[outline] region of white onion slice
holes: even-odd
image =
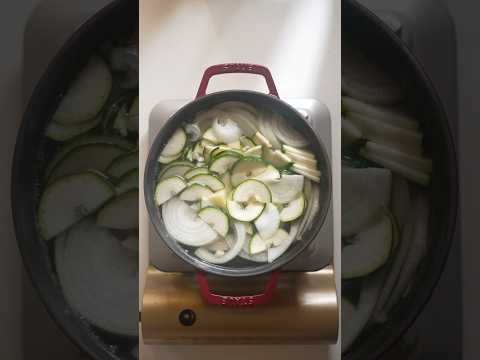
[[[272,202],[276,203],[285,204],[290,202],[296,198],[299,193],[303,190],[304,180],[304,176],[300,175],[284,175],[278,180],[274,180],[266,182],[266,183],[272,194]]]
[[[65,234],[56,238],[55,247],[55,257],[57,273],[66,299],[73,309],[95,326],[115,334],[136,336],[138,332],[138,254],[125,247],[121,243],[109,230],[96,226],[92,220],[87,219],[74,226]]]
[[[213,254],[206,248],[202,247],[196,250],[195,253],[196,256],[205,261],[216,264],[223,264],[228,262],[234,259],[242,250],[244,246],[246,239],[246,229],[244,224],[237,222],[236,221],[233,225],[235,235],[233,244],[229,244],[231,248],[221,256],[217,256]]]
[[[272,125],[274,134],[284,143],[291,146],[299,148],[305,147],[309,145],[309,141],[299,132],[287,123],[287,121],[279,114],[274,114],[269,124]]]
[[[214,119],[212,127],[214,133],[219,142],[228,143],[232,143],[238,140],[243,133],[238,124],[229,117],[225,118],[226,117],[218,117]]]
[[[268,262],[271,263],[277,259],[287,251],[295,238],[297,235],[299,228],[299,221],[296,221],[291,225],[288,237],[278,246],[268,248],[267,252]]]
[[[279,212],[276,206],[271,203],[267,203],[265,208],[261,215],[256,219],[254,223],[257,230],[260,235],[263,239],[268,239],[272,237],[278,229],[280,225],[280,217]]]
[[[209,225],[199,218],[194,210],[185,202],[175,197],[171,199],[162,206],[162,216],[166,229],[173,238],[184,245],[197,247],[211,244],[217,240],[217,233]]]

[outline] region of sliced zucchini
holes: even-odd
[[[295,220],[301,217],[306,207],[306,202],[303,193],[302,193],[298,198],[292,201],[286,206],[284,207],[280,213],[280,220],[283,222],[290,222]]]
[[[118,178],[122,177],[126,173],[133,169],[138,168],[139,159],[139,155],[138,151],[136,151],[131,153],[123,154],[116,158],[110,163],[106,169],[106,173],[110,176]]]
[[[315,159],[315,155],[311,152],[306,150],[296,148],[291,146],[285,145],[283,145],[282,148],[284,152],[288,154],[292,154],[292,153],[300,155],[304,157],[309,157],[307,158]]]
[[[236,187],[242,182],[251,177],[257,176],[264,172],[267,168],[267,164],[260,158],[256,157],[244,157],[239,160],[232,166],[231,173],[231,179],[232,186]]]
[[[208,197],[212,195],[213,191],[207,186],[196,183],[188,186],[180,192],[179,198],[184,201],[199,201],[204,197]]]
[[[227,144],[227,148],[228,147],[231,149],[237,150],[241,150],[242,147],[240,142],[238,139],[237,141],[231,142]]]
[[[133,189],[117,196],[108,202],[102,207],[97,215],[96,221],[99,226],[101,226],[113,229],[124,229],[122,230],[138,228],[139,222],[138,205],[139,207],[139,196],[138,189]]]
[[[256,146],[255,142],[250,138],[246,136],[241,136],[239,139],[241,146],[245,148],[251,148]]]
[[[278,180],[267,181],[266,183],[270,190],[272,194],[272,202],[281,204],[285,204],[290,202],[294,200],[302,191],[304,186],[304,177],[301,175],[287,175],[285,174]]]
[[[94,128],[100,124],[102,120],[102,116],[98,115],[91,119],[77,124],[72,124],[66,125],[58,123],[54,121],[50,122],[47,128],[46,135],[50,138],[57,141],[67,141]]]
[[[224,155],[223,153],[220,155],[214,158],[210,164],[209,169],[212,172],[214,172],[220,175],[221,175],[228,171],[233,165],[240,157],[240,155],[235,153],[229,152],[230,153]]]
[[[192,184],[199,184],[208,186],[211,189],[216,192],[224,188],[224,184],[216,177],[212,175],[208,174],[198,174],[189,179],[189,185]]]
[[[279,212],[276,206],[271,203],[267,203],[265,209],[260,216],[256,219],[254,223],[257,230],[260,236],[264,239],[268,239],[272,237],[276,233],[279,228],[280,224],[280,217]]]
[[[258,180],[253,179],[249,179],[239,184],[233,192],[233,201],[244,203],[257,202],[263,203],[267,203],[271,202],[272,198],[271,193],[268,187],[262,182]]]
[[[390,254],[392,246],[392,224],[388,215],[383,215],[381,219],[374,225],[356,235],[351,245],[343,246],[342,253],[342,279],[350,279],[360,277],[370,274],[385,264]]]
[[[252,221],[259,217],[263,211],[266,205],[265,203],[256,202],[252,203],[249,203],[245,206],[243,206],[239,203],[231,200],[227,200],[227,209],[230,216],[235,219],[239,221],[247,222]]]
[[[191,163],[186,161],[179,161],[170,164],[160,171],[158,176],[157,179],[159,180],[174,176],[176,175],[184,177],[188,171],[193,170],[191,169],[195,166]]]
[[[139,173],[138,168],[135,168],[126,173],[120,178],[118,183],[116,187],[117,194],[120,194],[132,189],[138,189],[139,183]]]
[[[179,154],[172,156],[167,157],[167,156],[160,155],[158,158],[158,162],[162,164],[169,164],[178,159],[182,156],[182,153],[179,153]]]
[[[215,144],[219,143],[219,138],[218,140],[215,134],[215,133],[212,128],[210,128],[204,132],[203,135],[203,139],[207,140]]]
[[[258,233],[251,238],[249,245],[249,253],[250,255],[254,255],[265,252],[268,248],[267,243]]]
[[[219,146],[212,144],[208,144],[204,146],[203,155],[203,157],[206,162],[210,161],[211,157],[212,157],[211,154],[212,154],[214,150],[215,150],[220,147]]]
[[[201,174],[208,174],[209,172],[208,168],[204,167],[194,167],[196,168],[191,168],[185,173],[183,175],[186,179],[190,179],[195,176]]]
[[[155,200],[157,205],[159,206],[166,202],[178,194],[184,189],[185,189],[187,185],[184,179],[178,176],[174,176],[161,180],[157,185],[155,191]]]
[[[51,172],[62,159],[67,155],[75,148],[82,145],[93,144],[101,144],[114,145],[124,150],[128,150],[132,149],[134,145],[127,140],[119,136],[99,135],[90,135],[86,134],[88,135],[81,136],[73,141],[67,143],[58,150],[53,158],[49,163],[46,169],[44,175],[47,179]]]
[[[105,171],[106,167],[117,157],[125,153],[125,150],[115,145],[105,144],[86,144],[74,148],[60,160],[50,174],[49,181],[59,178],[63,176],[78,173],[87,170],[92,170]]]
[[[279,150],[273,150],[267,148],[263,150],[263,157],[266,161],[279,168],[285,168],[289,167],[292,163],[292,159],[287,155],[283,153]]]
[[[267,148],[271,148],[272,146],[272,145],[266,137],[261,133],[257,131],[255,134],[253,139],[256,144],[259,145],[265,146]]]
[[[199,218],[194,210],[190,208],[188,204],[174,196],[162,206],[162,218],[166,229],[171,236],[180,243],[189,246],[199,247],[211,244],[218,240],[218,235],[216,231],[212,229],[209,225]]]
[[[172,157],[181,153],[185,146],[187,141],[187,137],[185,131],[181,128],[177,128],[161,152],[161,156],[166,157],[164,158]]]
[[[48,240],[64,231],[83,218],[94,212],[115,195],[115,190],[111,184],[101,175],[95,172],[88,171],[83,173],[62,177],[47,185],[40,198],[38,209],[38,223],[41,236],[46,240]]]
[[[281,176],[279,171],[273,166],[272,165],[268,165],[266,169],[262,173],[252,178],[266,183],[267,183],[271,181],[278,180],[279,180]]]
[[[211,152],[210,157],[212,159],[225,154],[242,155],[242,152],[236,149],[233,149],[229,147],[222,145],[221,145],[217,147]]]
[[[248,156],[262,156],[262,151],[263,147],[262,145],[259,145],[251,147],[249,149],[245,151],[245,155]]]
[[[293,171],[306,177],[313,181],[318,182],[316,183],[320,182],[321,172],[318,170],[295,163],[294,163],[291,168]]]
[[[289,236],[289,235],[285,230],[280,228],[281,229],[277,229],[273,235],[265,240],[267,244],[267,247],[272,247],[280,246]]]
[[[207,207],[202,209],[198,212],[198,216],[215,230],[220,236],[224,237],[228,234],[229,226],[228,216],[221,210],[215,207]]]
[[[221,189],[223,190],[218,191],[207,197],[207,200],[214,206],[224,209],[226,209],[227,193],[225,189]]]
[[[299,221],[292,223],[289,230],[288,237],[283,240],[278,246],[268,248],[267,253],[268,262],[271,263],[277,259],[285,253],[290,247],[293,241],[297,235],[299,230]]]
[[[231,183],[231,177],[230,172],[226,172],[221,176],[221,180],[224,184],[226,193],[230,193],[233,188],[232,184]]]
[[[87,65],[81,71],[75,79],[70,85],[66,93],[63,97],[53,117],[53,121],[59,124],[67,125],[83,123],[97,116],[106,102],[110,93],[112,86],[112,77],[109,69],[105,62],[97,55],[91,57]]]

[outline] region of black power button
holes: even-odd
[[[186,310],[181,311],[179,315],[179,320],[182,325],[187,326],[191,326],[195,323],[196,319],[196,315],[194,311],[189,309],[184,309]]]

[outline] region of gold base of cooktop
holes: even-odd
[[[267,304],[254,307],[238,307],[234,308],[207,304],[201,296],[193,274],[177,273],[164,273],[151,266],[147,272],[141,319],[143,337],[146,344],[305,344],[337,343],[339,315],[333,268],[329,266],[317,272],[292,273],[282,272],[273,297]],[[245,280],[215,277],[209,277],[210,286],[215,292],[227,295],[244,295],[258,292],[265,285],[266,277]]]

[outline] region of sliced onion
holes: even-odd
[[[279,114],[275,113],[272,118],[272,121],[270,121],[271,126],[272,124],[274,134],[285,144],[299,148],[305,147],[309,145],[309,141],[299,132],[287,123],[287,121]]]
[[[212,127],[214,133],[219,142],[228,143],[232,143],[238,140],[243,133],[238,124],[229,117],[225,118],[225,117],[222,118],[218,117],[214,119]]]
[[[211,110],[199,112],[194,119],[193,123],[197,125],[200,129],[202,133],[212,126],[212,124],[215,118],[225,118],[229,117],[227,112],[215,109],[211,109]]]
[[[190,141],[196,141],[200,139],[201,137],[201,132],[200,127],[196,124],[187,124],[185,127],[185,131]]]
[[[291,225],[288,237],[279,245],[277,246],[268,248],[267,252],[268,262],[271,263],[277,259],[287,251],[295,238],[297,236],[299,228],[299,221],[296,221]]]
[[[290,202],[296,198],[299,193],[303,190],[304,180],[304,176],[300,175],[284,175],[278,180],[274,180],[266,182],[266,183],[272,194],[272,202],[276,203],[285,204]]]
[[[276,135],[273,129],[273,124],[272,115],[264,113],[258,120],[259,127],[261,134],[265,136],[268,140],[274,149],[281,149],[282,145]]]
[[[278,229],[280,225],[280,217],[279,212],[276,206],[271,203],[267,203],[265,208],[261,215],[255,220],[255,226],[258,232],[262,238],[267,239],[271,238],[275,234]]]
[[[55,241],[55,260],[58,277],[65,297],[70,306],[93,325],[112,333],[130,336],[136,336],[138,331],[138,254],[123,246],[121,242],[108,230],[97,226],[90,218],[77,224],[62,236],[57,237]]]
[[[237,222],[236,221],[233,225],[235,235],[234,238],[234,243],[230,244],[230,249],[221,256],[217,256],[213,254],[206,248],[202,247],[196,250],[195,253],[196,256],[205,261],[216,264],[223,264],[228,262],[234,259],[242,250],[244,246],[246,239],[246,229],[244,224]]]
[[[199,218],[194,210],[185,202],[176,197],[171,199],[162,206],[162,215],[165,227],[171,236],[184,245],[198,247],[210,244],[217,240],[217,233],[209,225]]]

